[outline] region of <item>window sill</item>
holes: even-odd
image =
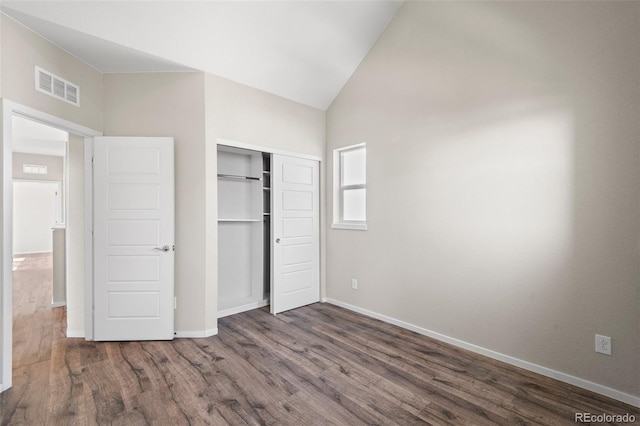
[[[369,228],[367,228],[367,224],[358,224],[338,223],[333,223],[331,227],[334,229],[355,230],[360,230],[365,231]]]

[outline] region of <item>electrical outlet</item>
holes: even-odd
[[[611,337],[607,336],[597,335],[596,333],[595,338],[595,352],[610,355],[612,354],[611,341]]]
[[[357,278],[356,280],[355,278],[351,280],[351,287],[353,290],[357,290],[358,288],[358,283]]]

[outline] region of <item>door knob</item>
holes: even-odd
[[[167,245],[162,246],[164,247],[156,247],[152,249],[155,251],[162,251],[166,252],[170,251],[170,247]]]
[[[280,238],[278,238],[274,241],[277,243],[280,243]]]

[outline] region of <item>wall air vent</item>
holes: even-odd
[[[41,68],[36,66],[35,69],[35,76],[36,90],[79,107],[80,91],[80,87]]]

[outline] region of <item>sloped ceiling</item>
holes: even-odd
[[[378,1],[2,1],[0,8],[4,12],[104,73],[155,72],[198,70],[205,71],[323,110],[328,107],[402,4],[399,0]]]

